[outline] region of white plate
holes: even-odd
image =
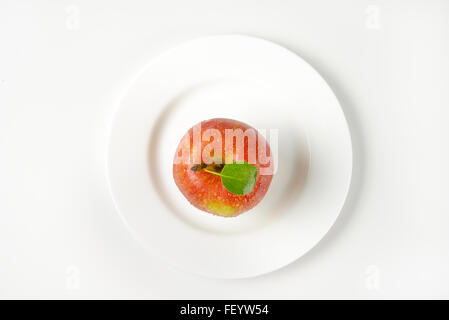
[[[343,205],[350,183],[352,163],[352,152],[349,131],[341,108],[331,89],[316,71],[297,55],[278,45],[258,38],[231,35],[202,38],[180,45],[154,60],[147,66],[129,90],[115,116],[110,135],[107,164],[107,171],[112,195],[119,213],[137,239],[154,255],[180,268],[194,273],[216,278],[240,278],[260,275],[283,267],[306,253],[325,235],[336,219]],[[172,160],[178,143],[185,132],[197,122],[214,117],[233,118],[247,123],[258,129],[278,129],[278,144],[270,147],[278,150],[278,168],[268,193],[258,206],[236,218],[223,218],[204,213],[191,206],[178,190],[172,178]]]

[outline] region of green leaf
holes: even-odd
[[[257,175],[257,167],[253,165],[244,162],[240,163],[226,164],[222,170],[219,174],[221,177],[221,181],[224,187],[230,192],[237,195],[245,195],[251,192],[255,186]]]

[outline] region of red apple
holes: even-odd
[[[268,143],[254,128],[242,122],[229,119],[217,118],[204,121],[196,125],[189,130],[179,144],[175,156],[173,167],[173,175],[176,185],[188,201],[198,209],[223,217],[234,217],[254,207],[262,200],[269,188],[273,175],[273,159]],[[223,185],[220,173],[226,164],[241,163],[243,161],[257,168],[257,176],[250,192],[243,194],[236,194],[231,192]]]

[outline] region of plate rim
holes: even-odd
[[[223,34],[221,35],[211,35],[203,37],[198,37],[182,42],[163,52],[153,57],[132,77],[119,98],[112,113],[107,136],[107,143],[105,159],[105,175],[107,182],[109,194],[111,195],[114,207],[123,222],[133,237],[145,250],[150,249],[144,241],[136,234],[136,230],[131,225],[117,202],[113,188],[110,173],[110,156],[112,131],[117,120],[117,115],[123,104],[131,89],[152,66],[157,63],[166,56],[187,44],[191,44],[200,41],[219,38],[245,38],[264,42],[269,45],[273,45],[286,51],[294,55],[300,60],[314,70],[324,82],[328,89],[335,99],[345,124],[344,128],[349,148],[349,169],[347,181],[345,185],[344,195],[339,208],[335,208],[337,212],[332,222],[318,240],[306,250],[282,265],[274,268],[267,271],[255,272],[251,275],[237,276],[214,276],[188,269],[188,272],[194,274],[209,278],[236,279],[256,277],[265,274],[284,268],[308,253],[320,243],[324,239],[339,217],[347,201],[353,180],[354,160],[353,141],[347,118],[341,103],[334,91],[330,86],[322,75],[307,61],[295,52],[273,41],[258,37],[236,34]],[[184,271],[187,269],[160,255],[156,258],[164,260],[164,262],[176,269]],[[314,157],[311,153],[309,157]]]

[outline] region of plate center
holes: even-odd
[[[186,89],[167,103],[159,115],[150,137],[148,159],[150,176],[162,201],[174,215],[189,225],[205,232],[224,234],[244,233],[262,228],[278,219],[301,199],[301,192],[306,182],[310,156],[305,132],[296,119],[292,119],[287,112],[282,112],[291,107],[289,101],[282,101],[279,88],[270,87],[259,79],[233,77],[218,79],[202,83]],[[201,121],[213,118],[228,118],[242,121],[264,132],[274,154],[276,170],[271,186],[263,200],[253,209],[235,218],[218,217],[197,209],[188,202],[175,185],[172,175],[172,162],[178,143],[189,128]]]

